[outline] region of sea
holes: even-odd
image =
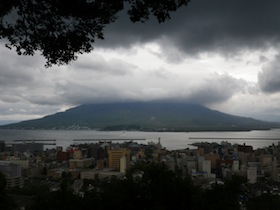
[[[132,140],[135,142],[142,144],[147,144],[151,142],[157,143],[160,141],[162,146],[169,150],[173,150],[190,148],[191,149],[196,148],[191,144],[199,142],[214,142],[219,143],[224,142],[228,142],[232,144],[240,144],[251,145],[254,149],[267,147],[273,144],[276,145],[280,144],[280,129],[263,130],[224,132],[155,132],[133,131],[107,131],[85,130],[0,130],[0,140],[8,144],[20,141],[32,140],[55,140],[55,145],[45,145],[46,149],[56,148],[56,146],[62,146],[64,150],[71,145],[83,143],[92,143],[96,140],[112,140],[119,142],[123,142],[126,140]]]

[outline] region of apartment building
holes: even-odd
[[[122,163],[128,165],[129,165],[130,161],[130,150],[129,150],[125,148],[122,148],[118,149],[114,149],[108,150],[109,162],[109,168],[113,168],[119,170],[121,169],[121,158],[124,157],[125,157],[125,161],[123,158]]]

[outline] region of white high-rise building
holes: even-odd
[[[208,177],[211,173],[211,161],[209,160],[204,160],[202,163],[202,171],[206,173],[206,174]]]

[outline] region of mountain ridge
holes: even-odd
[[[95,104],[85,104],[60,112],[37,119],[24,121],[17,123],[1,126],[2,129],[85,129],[108,130],[132,130],[155,131],[216,131],[270,129],[274,127],[279,127],[278,123],[267,122],[251,118],[232,115],[210,109],[202,105],[186,103],[172,103],[146,102],[138,103],[135,102],[131,103],[117,103]]]

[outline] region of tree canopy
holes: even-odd
[[[6,46],[10,49],[14,48],[19,55],[34,55],[37,50],[46,58],[46,66],[59,65],[67,64],[76,59],[78,54],[88,53],[93,50],[93,44],[96,39],[104,39],[103,29],[109,24],[117,20],[119,12],[125,10],[128,16],[132,22],[145,22],[149,20],[150,16],[154,16],[160,23],[164,22],[170,18],[170,12],[175,11],[179,8],[187,5],[190,0],[2,0],[0,3],[0,38],[6,41]]]

